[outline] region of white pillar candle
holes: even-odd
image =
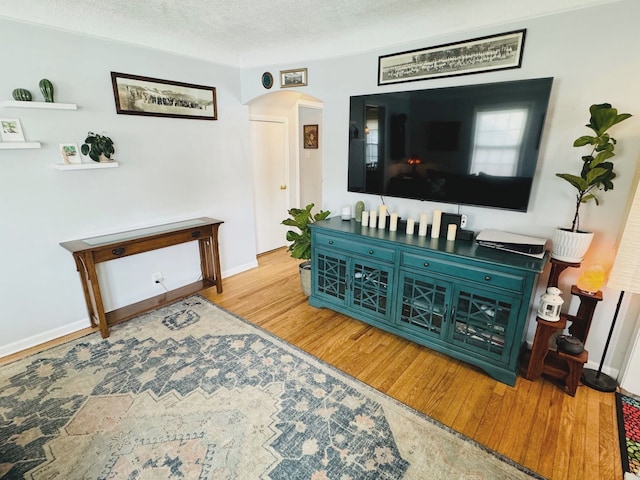
[[[425,237],[427,233],[428,223],[428,214],[424,213],[420,215],[420,221],[419,225],[418,236]]]
[[[398,215],[398,213],[391,213],[390,216],[390,225],[389,229],[394,232],[397,231]]]
[[[415,222],[413,218],[408,218],[406,228],[406,234],[409,235],[413,235],[414,233],[414,226]]]
[[[453,241],[456,239],[457,225],[455,224],[450,224],[448,225],[447,234],[447,241]]]
[[[441,219],[442,212],[439,210],[434,210],[433,217],[431,236],[433,238],[439,238],[440,233]]]
[[[377,213],[375,210],[371,210],[369,216],[369,225],[371,228],[375,228],[377,223]]]
[[[386,223],[387,209],[386,205],[381,205],[379,208],[378,228],[381,229],[385,229],[386,227]]]
[[[361,215],[361,222],[362,226],[368,226],[369,218],[369,212],[367,211],[363,211]]]

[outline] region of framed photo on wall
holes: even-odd
[[[318,149],[318,124],[314,125],[304,125],[303,128],[303,145],[305,149]]]
[[[167,117],[206,120],[217,120],[216,89],[212,87],[127,74],[115,72],[111,72],[112,84],[117,114]]]
[[[25,140],[20,121],[19,119],[14,119],[0,118],[0,136],[3,142],[24,142]]]
[[[307,86],[307,68],[302,68],[300,69],[296,69],[280,71],[280,84],[281,88]]]
[[[477,73],[498,70],[521,68],[526,29],[514,31],[458,42],[382,56],[379,57],[378,68],[378,85],[381,85]]]

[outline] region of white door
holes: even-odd
[[[253,171],[254,196],[256,223],[256,245],[258,254],[282,247],[287,244],[286,239],[286,227],[280,224],[287,217],[288,204],[288,155],[286,121],[277,119],[250,118],[250,136]]]

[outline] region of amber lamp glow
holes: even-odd
[[[605,280],[605,271],[602,265],[592,265],[585,269],[576,281],[576,287],[583,292],[593,294],[599,291],[604,284]]]

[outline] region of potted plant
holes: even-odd
[[[114,145],[112,140],[107,136],[94,133],[89,131],[84,143],[81,146],[81,150],[82,154],[87,155],[94,161],[99,162],[110,161],[111,156],[114,152]]]
[[[582,261],[589,247],[594,233],[580,230],[580,209],[583,204],[593,201],[599,206],[600,201],[596,194],[598,190],[608,191],[614,188],[613,181],[616,175],[613,171],[613,163],[609,160],[615,155],[614,150],[617,141],[607,133],[611,127],[629,118],[631,114],[626,113],[618,114],[618,110],[607,103],[590,105],[590,122],[585,126],[592,130],[595,135],[587,135],[579,137],[574,141],[573,146],[578,147],[590,146],[591,150],[589,154],[582,157],[583,164],[579,175],[564,173],[555,174],[566,181],[577,190],[576,197],[575,210],[571,228],[557,228],[553,235],[553,244],[552,257],[571,263],[578,263]]]
[[[314,204],[310,203],[303,209],[293,208],[288,210],[290,217],[280,222],[284,225],[294,227],[298,230],[288,230],[286,236],[287,241],[292,242],[287,248],[293,258],[305,260],[299,267],[301,286],[304,293],[308,296],[311,292],[311,230],[309,225],[318,221],[326,219],[330,215],[330,211],[323,211],[313,214],[312,211]]]

